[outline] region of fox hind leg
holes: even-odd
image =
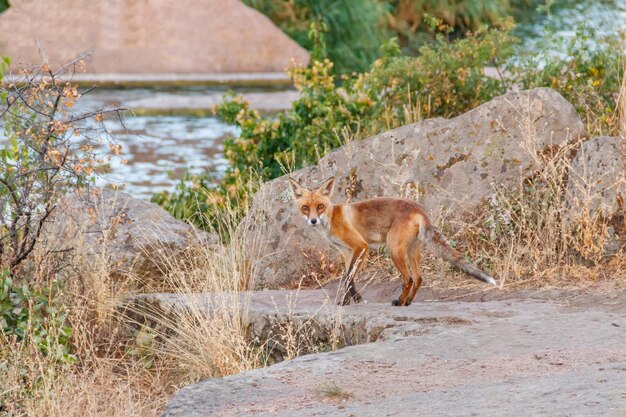
[[[408,298],[405,302],[406,306],[410,305],[413,301],[422,283],[420,264],[421,260],[421,245],[419,241],[415,240],[409,249],[409,255],[408,253],[409,262],[414,281],[413,285]]]
[[[406,232],[397,230],[391,230],[388,235],[387,246],[393,261],[402,276],[404,283],[402,292],[399,298],[392,301],[392,305],[397,306],[405,305],[413,284],[413,279],[410,274],[407,264],[407,256],[408,240],[406,237]]]

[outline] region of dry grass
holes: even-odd
[[[130,317],[119,313],[124,301],[149,285],[136,277],[119,278],[119,274],[112,274],[106,242],[101,242],[102,253],[85,252],[80,237],[75,242],[75,251],[62,253],[62,259],[51,255],[50,249],[57,250],[57,242],[50,241],[48,247],[40,246],[33,258],[33,281],[43,283],[52,278],[62,278],[64,298],[68,312],[67,324],[73,329],[72,350],[76,356],[76,363],[67,363],[42,354],[28,338],[18,342],[0,335],[0,415],[15,416],[111,416],[158,416],[170,396],[183,385],[209,377],[219,377],[264,365],[263,351],[250,342],[244,322],[247,300],[245,293],[240,291],[249,287],[250,267],[246,261],[246,255],[251,253],[247,245],[251,240],[249,236],[236,237],[227,245],[221,242],[208,246],[196,246],[175,257],[158,250],[145,249],[159,258],[154,260],[167,272],[160,287],[169,289],[186,301],[186,309],[170,314],[152,314],[150,327],[129,323]],[[226,212],[222,225],[233,236],[232,212]],[[217,295],[209,303],[192,295],[197,292],[213,292]],[[129,311],[136,318],[138,311]]]
[[[327,399],[334,400],[338,400],[345,401],[349,399],[353,396],[352,392],[345,390],[337,385],[334,381],[330,381],[322,384],[319,387],[319,391],[320,395]]]
[[[91,258],[89,263],[85,264],[77,257],[72,259],[71,278],[65,280],[64,297],[67,303],[68,323],[73,329],[72,350],[76,356],[76,363],[69,363],[41,353],[32,340],[26,338],[20,342],[5,338],[0,343],[2,347],[0,355],[0,379],[5,386],[0,383],[0,389],[5,395],[1,396],[2,412],[9,416],[129,416],[157,416],[172,388],[159,372],[150,372],[138,361],[128,355],[130,341],[125,324],[120,319],[116,306],[120,299],[128,293],[128,289],[124,283],[112,281],[104,265]]]
[[[520,140],[520,144],[529,157],[535,174],[532,178],[521,179],[515,188],[495,185],[489,209],[472,218],[452,224],[452,228],[458,232],[450,237],[455,241],[464,243],[469,253],[480,254],[479,262],[501,279],[501,286],[522,287],[576,286],[584,287],[597,280],[623,280],[626,276],[626,248],[623,236],[616,236],[611,224],[625,217],[624,207],[609,208],[613,203],[604,197],[613,193],[619,201],[620,190],[626,190],[626,170],[622,174],[611,172],[604,173],[599,177],[586,164],[587,159],[583,153],[577,166],[573,166],[571,158],[577,151],[582,152],[582,141],[567,145],[550,153],[538,151],[531,121],[521,117],[524,135]],[[599,187],[600,180],[606,184]]]
[[[178,307],[168,306],[163,303],[155,308],[137,307],[134,312],[147,322],[148,326],[142,326],[137,336],[140,355],[149,356],[155,367],[167,373],[171,381],[180,386],[209,377],[219,377],[263,366],[264,362],[264,351],[250,342],[246,321],[249,295],[241,289],[246,289],[245,269],[247,265],[242,259],[243,250],[242,241],[233,240],[229,246],[199,247],[191,248],[184,258],[160,259],[168,265],[168,271],[163,280],[164,286],[170,290],[170,297],[175,298]]]

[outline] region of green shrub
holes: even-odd
[[[538,51],[522,55],[507,66],[506,70],[516,82],[522,85],[525,89],[537,87],[549,87],[558,91],[575,106],[578,112],[585,121],[588,132],[593,135],[619,135],[619,118],[615,112],[622,82],[626,60],[626,53],[623,49],[625,34],[617,34],[610,36],[598,37],[592,28],[584,26],[577,28],[575,36],[567,38],[553,34],[547,36]]]
[[[328,57],[335,65],[334,70],[339,74],[365,71],[379,55],[380,48],[387,39],[396,36],[404,50],[412,55],[419,53],[419,48],[433,40],[428,20],[429,16],[438,19],[455,32],[455,36],[465,35],[469,31],[476,32],[485,26],[498,24],[518,10],[526,9],[535,4],[537,0],[449,0],[445,1],[425,0],[320,0],[245,0],[247,4],[257,9],[266,15],[279,27],[306,49],[312,50],[314,45],[307,35],[311,22],[322,21],[331,29],[327,35],[328,49]]]
[[[374,110],[363,123],[363,128],[371,134],[403,125],[424,118],[439,116],[450,117],[461,114],[505,92],[507,86],[505,82],[485,75],[484,68],[490,66],[499,66],[510,57],[517,39],[508,34],[512,24],[507,24],[501,29],[482,30],[465,38],[452,41],[444,34],[437,34],[433,43],[421,47],[417,58],[400,55],[399,48],[392,43],[385,46],[387,52],[383,58],[375,62],[371,70],[358,76],[353,88],[356,94],[365,94],[374,104]],[[441,22],[435,19],[434,24],[440,27]]]
[[[340,73],[348,73],[354,71],[364,71],[378,56],[380,46],[390,35],[385,26],[386,6],[383,2],[372,0],[295,0],[291,1],[277,0],[244,0],[247,4],[257,9],[266,15],[278,26],[303,47],[313,51],[314,43],[308,35],[311,23],[320,21],[325,23],[330,29],[327,35],[328,49],[328,58],[336,64],[334,70]]]
[[[26,284],[17,285],[10,276],[9,271],[5,269],[0,274],[0,333],[6,337],[15,337],[18,342],[26,341],[38,347],[41,352],[47,355],[52,355],[55,359],[70,363],[76,359],[70,353],[70,342],[72,331],[66,324],[66,311],[60,300],[58,284],[54,284],[42,289],[35,289]]]

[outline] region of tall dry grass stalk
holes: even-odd
[[[624,69],[621,83],[620,88],[616,102],[616,109],[615,113],[618,118],[618,134],[622,136],[622,137],[626,137],[626,71]],[[626,62],[622,62],[622,66],[626,69]]]

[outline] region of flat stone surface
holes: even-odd
[[[584,308],[569,308],[567,302],[514,299],[483,302],[418,302],[409,307],[393,307],[386,303],[369,303],[339,308],[331,303],[333,294],[317,290],[296,292],[266,291],[253,293],[249,309],[260,316],[273,313],[316,314],[325,311],[343,322],[360,317],[364,322],[378,323],[383,329],[376,342],[345,348],[337,351],[303,356],[262,369],[254,370],[220,379],[210,379],[184,388],[173,397],[163,415],[169,417],[228,416],[417,416],[510,416],[514,415],[587,416],[623,416],[626,411],[626,310],[622,296],[602,303]],[[327,391],[335,384],[343,395],[332,397]]]
[[[146,87],[163,85],[168,86],[211,85],[244,86],[258,86],[291,85],[291,80],[285,72],[257,72],[235,73],[192,73],[188,74],[174,73],[79,73],[68,76],[60,76],[61,81],[71,81],[83,85],[116,86],[139,87]],[[9,75],[4,76],[3,80],[8,83],[17,83],[21,82],[21,76]]]
[[[145,112],[152,112],[157,113],[162,112],[207,111],[211,111],[213,107],[222,103],[223,94],[219,93],[198,95],[191,96],[187,94],[173,95],[175,94],[160,94],[156,93],[147,98],[140,99],[128,102],[126,106],[130,109],[140,113]],[[251,108],[264,112],[274,112],[284,110],[290,107],[292,102],[298,99],[301,94],[297,91],[278,91],[274,92],[243,93],[243,98],[250,103]]]

